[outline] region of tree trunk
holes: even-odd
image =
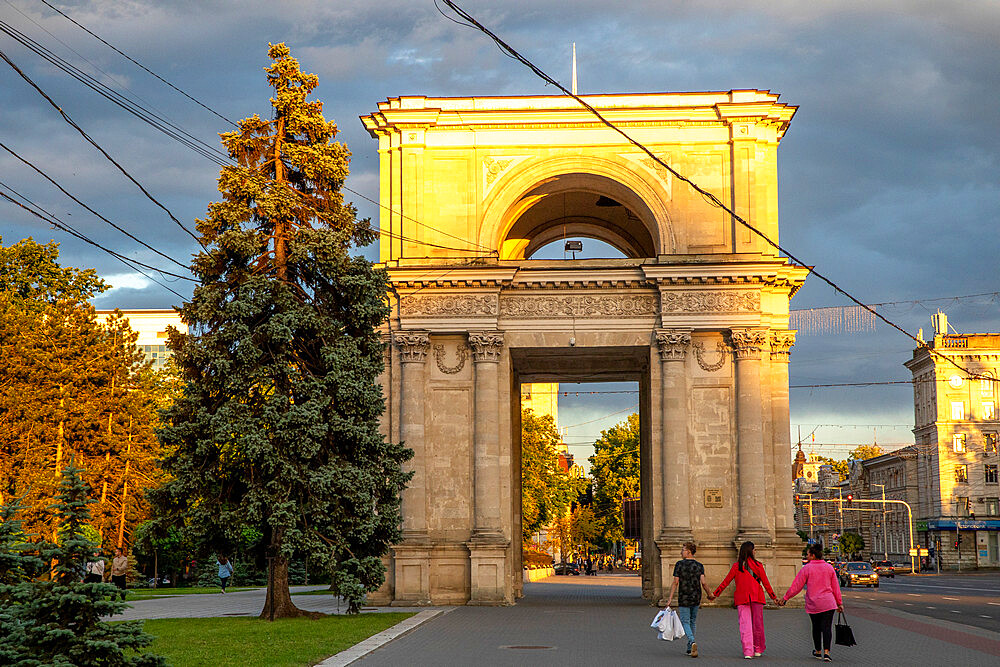
[[[288,560],[282,556],[275,556],[269,560],[267,595],[265,599],[265,605],[259,617],[265,620],[273,620],[281,618],[289,618],[303,616],[322,616],[322,614],[304,611],[297,608],[291,600],[289,587]]]

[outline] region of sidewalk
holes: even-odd
[[[248,591],[239,591],[227,593],[182,595],[130,602],[126,600],[132,607],[122,614],[114,616],[112,620],[119,621],[170,618],[185,618],[258,616],[264,607],[266,590],[262,588]],[[300,595],[296,594],[308,591],[325,590],[327,585],[314,586],[291,586],[293,603],[300,609],[330,614],[347,613],[347,604],[332,595]],[[418,612],[426,608],[378,607],[365,607],[365,613],[397,612]]]
[[[593,665],[641,665],[671,660],[688,662],[684,641],[660,642],[649,625],[657,610],[640,598],[638,577],[554,577],[525,586],[525,596],[514,607],[459,607],[435,618],[351,664],[363,666],[394,665]],[[904,665],[921,664],[996,665],[1000,662],[1000,634],[945,621],[934,621],[895,610],[856,605],[846,608],[859,646],[849,648],[834,646],[831,651],[835,663],[853,665]],[[819,664],[811,656],[810,624],[802,609],[765,610],[767,649],[761,660],[769,664]],[[734,609],[704,608],[698,616],[697,635],[701,656],[696,664],[743,664]]]

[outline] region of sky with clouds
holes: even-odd
[[[990,0],[944,3],[930,0],[748,3],[744,1],[462,0],[461,5],[557,79],[569,82],[571,43],[577,42],[580,93],[769,89],[799,109],[779,149],[781,243],[868,304],[1000,292],[997,276],[1000,131],[1000,3]],[[285,41],[305,68],[321,77],[316,94],[354,155],[349,187],[377,198],[376,146],[357,120],[389,96],[420,94],[448,96],[552,93],[545,85],[481,34],[443,18],[431,0],[302,0],[297,2],[128,0],[49,2],[226,118],[236,119],[270,110],[264,68],[268,42]],[[0,63],[0,141],[33,163],[90,206],[170,256],[186,261],[196,244],[83,140],[8,65]],[[182,221],[190,226],[216,196],[217,166],[126,114],[0,33],[0,49]],[[210,144],[227,128],[222,120],[151,77],[37,0],[0,0],[0,20],[113,86],[123,87],[184,130]],[[909,442],[913,415],[909,385],[865,388],[791,389],[793,439],[799,425],[819,443]],[[907,379],[912,343],[884,326],[873,333],[800,335],[791,357],[791,385]],[[179,298],[103,253],[0,201],[0,234],[6,244],[25,237],[60,241],[64,264],[94,268],[114,287],[94,302],[100,308],[161,308],[179,304]],[[10,156],[0,151],[0,180],[97,241],[148,264],[164,266],[164,260],[107,227]],[[930,328],[929,313],[940,306],[960,332],[1000,331],[998,299],[986,297],[884,306],[881,311],[910,332]],[[636,401],[631,394],[581,394],[560,403],[563,424],[587,421],[628,407]],[[793,300],[793,309],[843,305],[846,300],[812,278]],[[614,416],[572,430],[572,441],[586,440],[621,418]],[[361,215],[376,217],[375,207],[356,199]],[[190,286],[157,278],[179,293],[189,294]]]

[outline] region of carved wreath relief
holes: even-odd
[[[717,350],[719,357],[715,362],[709,363],[705,360],[704,342],[698,341],[693,344],[695,358],[700,368],[705,371],[710,372],[718,371],[725,364],[727,353],[727,346],[721,341],[717,342]]]
[[[438,368],[442,373],[451,375],[459,373],[463,369],[468,356],[469,347],[464,344],[459,344],[456,349],[457,363],[453,366],[448,366],[445,362],[445,346],[441,344],[434,344],[435,360]]]

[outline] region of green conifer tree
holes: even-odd
[[[400,445],[386,442],[377,429],[384,402],[376,380],[383,368],[383,345],[377,329],[387,318],[387,275],[349,250],[372,243],[377,236],[366,220],[357,220],[354,208],[344,202],[340,188],[348,174],[349,150],[334,140],[336,125],[323,119],[321,102],[306,100],[319,78],[302,72],[284,43],[269,48],[268,80],[274,91],[272,121],[253,116],[221,138],[238,166],[222,168],[218,184],[223,200],[210,204],[207,218],[197,222],[204,248],[193,265],[201,283],[180,311],[191,333],[171,333],[170,343],[184,383],[183,395],[165,412],[160,437],[169,452],[163,466],[174,478],[153,495],[175,520],[179,518],[205,553],[223,552],[239,564],[242,554],[231,553],[246,526],[262,531],[269,561],[268,593],[261,617],[271,619],[303,614],[292,603],[288,587],[288,563],[296,555],[310,559],[311,566],[333,569],[336,590],[358,611],[365,592],[375,590],[385,580],[381,556],[400,535],[400,493],[408,477],[400,467],[412,454]]]
[[[71,462],[61,472],[58,497],[50,508],[59,527],[57,543],[40,542],[37,546],[43,560],[52,563],[51,578],[46,580],[24,580],[3,587],[6,597],[0,596],[0,623],[6,632],[0,633],[0,659],[2,663],[25,667],[46,665],[113,666],[165,664],[161,657],[137,652],[151,643],[152,638],[143,632],[141,621],[111,624],[101,618],[120,613],[128,606],[124,603],[107,599],[115,589],[111,584],[82,582],[86,561],[92,558],[97,546],[85,536],[85,531],[90,519],[88,489],[81,476],[81,470]]]

